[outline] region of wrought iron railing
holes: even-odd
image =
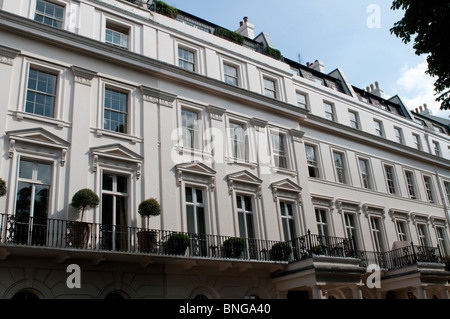
[[[161,230],[151,230],[135,227],[111,225],[105,225],[97,223],[86,223],[57,219],[42,219],[24,216],[0,214],[0,245],[5,244],[29,246],[41,246],[66,249],[77,249],[97,251],[109,251],[163,255],[173,255],[204,258],[237,259],[257,261],[287,262],[287,259],[281,259],[274,256],[272,247],[277,241],[246,238],[234,238],[234,237]]]
[[[358,257],[360,260],[360,265],[365,268],[371,264],[375,264],[383,269],[390,270],[402,268],[420,263],[444,263],[444,258],[442,257],[438,248],[425,246],[413,245],[411,242],[411,245],[385,252],[380,252],[362,251],[358,252]]]
[[[294,262],[316,256],[338,257],[345,258],[357,258],[361,267],[366,267],[374,263],[381,268],[390,270],[404,267],[422,262],[437,263],[445,263],[438,248],[412,245],[386,252],[378,252],[358,251],[353,239],[311,234],[309,230],[306,235],[285,242],[257,239],[181,232],[161,230],[151,230],[128,226],[106,225],[98,223],[88,223],[48,218],[36,218],[18,214],[14,215],[0,214],[0,245],[39,246],[66,249],[77,249],[95,251],[108,251],[160,255],[171,255],[213,259],[237,259],[253,261],[276,262]]]
[[[292,261],[297,261],[308,257],[315,256],[344,257],[356,257],[357,255],[353,239],[343,238],[331,236],[311,234],[308,229],[308,234],[288,242],[292,249]]]

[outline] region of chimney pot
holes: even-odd
[[[242,28],[243,22],[243,21],[240,21],[240,25]]]
[[[370,88],[372,92],[374,89],[374,85],[372,84],[370,84]]]
[[[423,111],[422,106],[419,106],[420,113],[421,112]]]
[[[246,23],[248,22],[248,17],[247,16],[243,18],[245,24]]]
[[[379,87],[379,85],[378,81],[375,81],[375,86],[378,90]]]
[[[418,108],[415,108],[415,112],[418,113]]]
[[[424,106],[424,110],[427,110],[427,104],[425,103],[422,105]]]

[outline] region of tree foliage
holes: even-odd
[[[82,210],[82,214],[81,219],[83,222],[83,216],[85,209],[97,207],[99,204],[99,198],[97,194],[90,189],[85,188],[87,189],[82,189],[76,192],[72,198],[72,200],[71,205],[76,208]]]
[[[390,31],[400,38],[405,43],[414,42],[413,46],[416,55],[427,54],[427,58],[428,68],[426,72],[429,75],[437,78],[434,84],[435,88],[436,101],[440,102],[442,111],[450,109],[450,22],[450,2],[447,0],[394,0],[391,7],[392,10],[405,10],[404,18],[394,24]]]

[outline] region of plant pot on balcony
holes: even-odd
[[[246,246],[245,240],[241,238],[233,238],[235,237],[227,239],[223,243],[223,252],[225,257],[228,258],[241,258],[243,252]]]
[[[272,246],[272,247],[270,251],[271,257],[273,260],[278,261],[288,261],[290,253],[291,253],[292,249],[287,243],[277,243]]]
[[[88,248],[89,241],[91,230],[91,225],[90,223],[80,222],[74,222],[73,221],[71,233],[72,231],[72,243],[74,248],[84,249]]]
[[[142,230],[137,233],[138,238],[138,242],[139,252],[142,253],[155,253],[157,250],[157,232],[152,230]]]
[[[188,246],[189,248],[190,242],[190,238],[186,234],[180,233],[173,233],[168,239],[166,243],[166,251],[168,254],[177,255],[185,255],[185,253]]]

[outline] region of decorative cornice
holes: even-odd
[[[15,49],[0,45],[0,63],[1,63],[13,66],[12,65],[14,60],[21,52],[20,50]]]
[[[141,84],[140,89],[142,93],[144,101],[147,101],[152,103],[159,104],[164,106],[171,107],[173,106],[173,102],[177,97],[177,95],[176,95],[153,88],[142,85]]]
[[[226,109],[217,106],[211,105],[209,105],[208,108],[209,113],[211,118],[212,119],[220,121],[224,120],[223,119],[223,115],[226,111]]]
[[[256,131],[260,132],[264,132],[264,130],[266,127],[268,123],[268,121],[263,120],[255,118],[252,118],[252,123],[256,130]]]
[[[291,129],[290,131],[290,135],[291,135],[294,141],[295,142],[302,143],[303,141],[303,137],[305,133],[305,132],[294,129]]]
[[[97,75],[97,72],[86,69],[73,65],[71,68],[75,78],[75,82],[78,83],[89,86],[91,86],[91,82],[93,78]]]

